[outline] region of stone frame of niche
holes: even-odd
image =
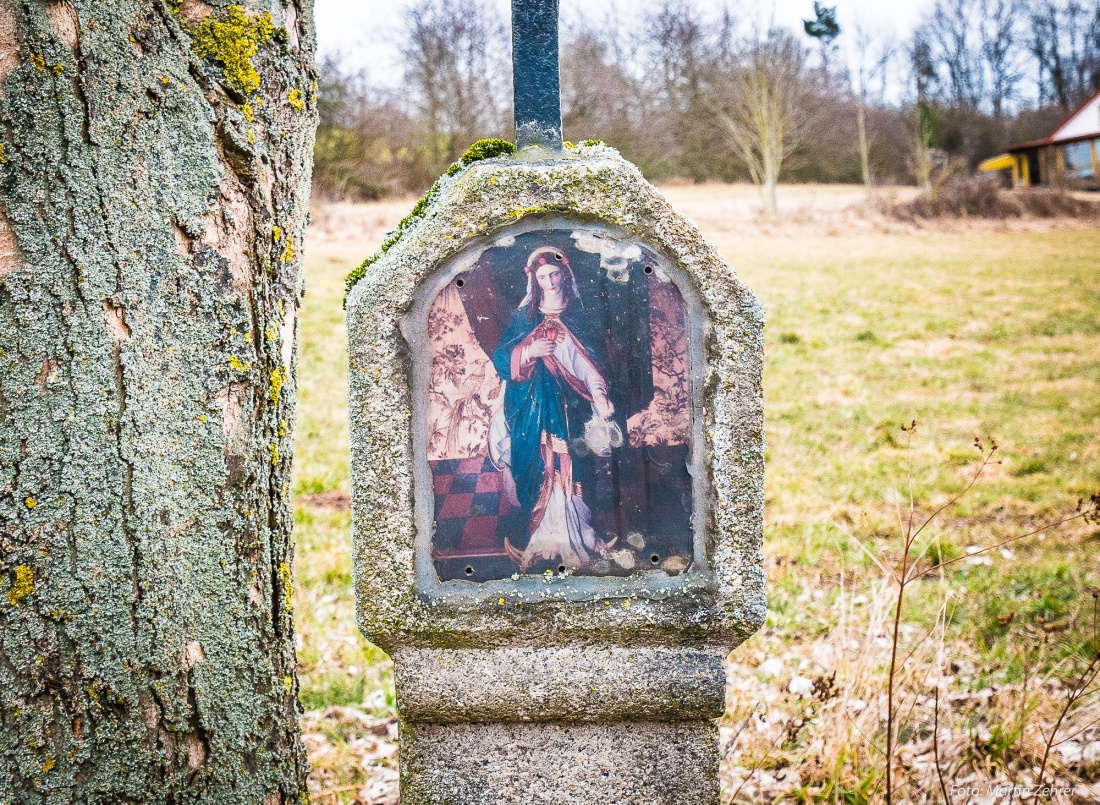
[[[531,215],[471,242],[431,272],[415,294],[412,307],[400,320],[401,332],[408,343],[411,360],[413,494],[416,513],[416,584],[418,592],[454,603],[468,602],[476,604],[509,595],[531,603],[558,600],[580,601],[609,596],[624,598],[652,597],[693,588],[712,590],[716,583],[708,565],[705,542],[705,519],[710,492],[705,462],[701,388],[706,366],[702,344],[710,325],[708,314],[684,274],[658,249],[615,226],[602,222],[577,220],[559,216]],[[688,470],[692,480],[692,509],[691,522],[693,563],[684,573],[673,575],[647,568],[624,576],[572,575],[548,583],[533,575],[476,582],[461,579],[440,581],[431,555],[435,520],[433,483],[427,457],[429,390],[432,362],[431,348],[427,332],[429,311],[438,294],[457,276],[473,268],[477,260],[501,238],[544,230],[585,230],[621,241],[635,241],[657,259],[660,267],[680,293],[684,302],[687,372],[690,389],[690,438]]]
[[[713,247],[616,150],[600,145],[547,155],[504,157],[477,162],[442,180],[423,215],[404,228],[400,240],[375,261],[348,294],[349,391],[354,579],[359,627],[380,647],[486,647],[527,643],[562,644],[581,637],[627,645],[644,642],[736,645],[764,621],[766,606],[762,552],[764,447],[762,374],[764,310],[750,289],[723,262]],[[663,260],[683,297],[698,376],[692,420],[696,478],[692,515],[702,549],[696,572],[660,580],[643,577],[570,577],[545,584],[538,578],[484,582],[432,582],[429,527],[435,512],[417,511],[415,490],[428,466],[417,455],[416,373],[417,315],[461,263],[456,259],[516,226],[548,221],[604,226],[617,236],[635,238]]]

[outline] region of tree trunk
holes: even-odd
[[[777,185],[782,156],[782,146],[775,131],[770,126],[766,131],[766,135],[761,137],[761,146],[763,170],[763,191],[766,214],[773,217],[778,214],[777,199]]]
[[[776,189],[777,181],[774,175],[769,171],[766,176],[764,183],[764,191],[765,211],[768,215],[773,217],[777,215],[777,198]]]
[[[932,179],[933,166],[931,148],[933,129],[931,115],[923,101],[919,101],[915,111],[916,115],[916,134],[914,158],[914,171],[917,184],[921,189],[924,198],[931,200],[933,196]]]
[[[857,119],[862,180],[868,191],[872,190],[872,180],[870,166],[869,142],[866,125],[866,106],[863,98],[858,98],[857,103]]]
[[[298,803],[305,795],[306,759],[298,736],[288,494],[293,433],[296,314],[301,293],[300,247],[307,214],[315,113],[311,0],[258,0],[246,10],[222,0],[210,5],[191,0],[0,0],[0,539],[0,803]]]

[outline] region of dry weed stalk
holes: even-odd
[[[1055,744],[1055,739],[1067,715],[1082,701],[1097,690],[1093,686],[1100,671],[1100,654],[1094,644],[1092,658],[1085,670],[1076,678],[1063,706],[1060,711],[1052,731],[1047,739],[1039,772],[1038,787],[1042,788],[1044,783],[1046,770],[1051,750]]]
[[[971,552],[966,556],[937,562],[920,570],[919,565],[926,551],[914,556],[913,548],[918,538],[942,513],[955,505],[972,490],[984,472],[991,464],[998,449],[997,443],[990,437],[989,448],[976,436],[973,443],[981,456],[980,464],[970,480],[962,490],[926,517],[921,523],[917,524],[911,461],[913,436],[917,424],[915,420],[901,428],[907,435],[907,466],[908,512],[904,517],[898,509],[899,525],[904,533],[900,568],[889,571],[895,587],[895,595],[890,662],[887,684],[886,804],[892,805],[895,793],[894,768],[897,713],[895,707],[895,687],[900,669],[910,658],[898,662],[900,631],[907,587],[913,582],[939,571],[942,579],[943,570],[965,558],[972,558],[1077,520],[1093,520],[1100,510],[1100,495],[1093,495],[1087,506],[1080,500],[1075,512],[1054,522]],[[1054,738],[1065,716],[1086,693],[1100,671],[1098,655],[1092,661],[1074,688],[1049,738],[1039,776],[1039,788],[1043,783],[1046,761]],[[942,777],[942,770],[937,757],[937,775],[947,803],[951,801]],[[935,719],[938,726],[938,694]],[[936,755],[940,754],[936,737]],[[945,624],[940,626],[941,634]]]
[[[908,510],[896,509],[901,542],[896,562],[879,557],[838,521],[832,523],[863,550],[880,572],[865,595],[854,595],[847,589],[845,569],[841,567],[835,626],[810,648],[815,665],[833,671],[815,679],[811,693],[771,706],[757,702],[727,745],[727,755],[738,738],[744,742],[741,752],[755,758],[725,800],[732,805],[754,777],[764,778],[764,769],[796,768],[800,785],[793,790],[781,790],[776,782],[772,795],[801,802],[892,803],[900,796],[899,773],[905,773],[909,802],[932,802],[935,791],[946,805],[953,805],[952,789],[960,773],[973,784],[993,785],[996,767],[1011,773],[1011,757],[1017,761],[1012,783],[1034,788],[1046,783],[1048,760],[1055,748],[1100,723],[1100,702],[1090,698],[1100,682],[1100,659],[1094,639],[1085,670],[1069,688],[1068,699],[1057,702],[1053,696],[1067,670],[1065,662],[1046,668],[1046,642],[1040,642],[1038,657],[1025,653],[1023,684],[952,693],[948,656],[968,651],[964,642],[952,647],[946,641],[955,596],[948,583],[946,568],[1077,520],[1095,522],[1100,515],[1100,495],[1079,503],[1076,512],[955,558],[926,557],[934,541],[920,551],[916,544],[932,523],[971,490],[994,460],[998,445],[974,439],[981,460],[962,490],[928,515],[918,518],[911,468],[907,468]],[[936,618],[930,629],[920,632],[905,620],[906,594],[912,582],[938,576]],[[1066,738],[1056,739],[1074,712],[1085,722]],[[1049,623],[1033,629],[1036,640],[1047,641],[1058,635]],[[810,733],[808,743],[794,754],[802,729]],[[800,714],[787,719],[782,706],[801,708]],[[903,429],[909,437],[908,454],[911,450],[915,421]],[[1047,735],[1038,724],[1054,725]],[[994,737],[981,725],[992,724]],[[879,742],[885,728],[885,749]],[[1093,599],[1100,609],[1099,591]]]

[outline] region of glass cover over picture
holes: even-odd
[[[656,570],[678,575],[692,565],[691,391],[684,298],[656,254],[635,239],[623,239],[596,228],[568,228],[530,231],[498,238],[440,290],[428,309],[427,332],[432,361],[428,388],[426,453],[434,496],[433,560],[439,579],[483,581],[527,573],[572,573],[602,576]]]

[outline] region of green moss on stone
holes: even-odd
[[[486,159],[515,153],[517,147],[512,143],[503,139],[489,138],[476,141],[464,154],[461,158],[462,165],[468,165],[474,162]]]
[[[397,228],[387,236],[376,253],[370,256],[346,277],[344,304],[346,308],[347,296],[358,281],[364,277],[370,265],[396,245],[404,234],[417,220],[425,215],[428,209],[438,196],[441,188],[441,177],[414,206],[408,215],[401,220]],[[475,162],[515,153],[516,148],[513,143],[500,139],[484,139],[476,142],[465,152],[459,161],[451,164],[445,172],[445,177],[454,177],[465,167]]]
[[[190,31],[193,49],[198,56],[213,59],[221,63],[226,83],[243,94],[248,94],[259,88],[261,79],[252,62],[260,46],[270,43],[275,36],[276,30],[268,11],[252,17],[240,4],[227,7],[225,19],[217,19],[212,15],[205,18]]]

